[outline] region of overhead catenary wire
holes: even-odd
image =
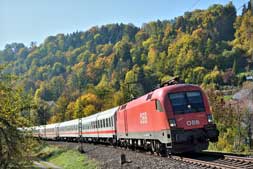
[[[201,0],[196,0],[193,4],[188,10],[189,11],[191,11],[200,1]]]

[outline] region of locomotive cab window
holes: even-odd
[[[205,110],[205,109],[202,96],[200,92],[201,91],[191,91],[187,92],[170,93],[169,96],[169,97],[174,113],[177,114],[191,113],[198,112],[204,112]]]

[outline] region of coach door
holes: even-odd
[[[124,125],[125,129],[125,133],[127,137],[128,135],[128,128],[127,115],[127,110],[124,110],[124,123],[125,127]]]
[[[59,125],[61,124],[57,124],[55,127],[56,131],[56,138],[59,138]]]
[[[78,133],[80,140],[82,136],[82,118],[79,118],[78,121]]]
[[[99,129],[99,121],[98,119],[99,115],[97,116],[96,117],[96,122],[95,120],[96,125],[96,129],[97,137],[98,139],[100,137],[99,133],[100,132],[98,131],[102,129]]]

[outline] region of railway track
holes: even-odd
[[[227,155],[226,153],[208,152],[205,152],[201,153],[191,153],[181,154],[180,156],[176,155],[172,155],[168,157],[168,159],[177,161],[182,162],[186,164],[188,164],[192,166],[196,166],[196,168],[205,168],[226,169],[253,169],[253,158],[250,158],[246,156]],[[149,156],[159,156],[156,154],[152,154],[149,152],[142,150],[135,150],[136,153],[145,154]],[[105,144],[98,144],[103,147],[107,147],[115,149],[113,146]],[[116,147],[116,149],[123,149],[127,151],[133,152],[132,150],[124,148],[125,147]],[[61,144],[63,144],[59,142],[55,143]],[[164,159],[164,156],[160,158]]]
[[[206,168],[226,169],[253,169],[253,158],[243,157],[228,155],[222,155],[221,153],[215,154],[217,153],[197,153],[197,156],[196,154],[191,157],[188,156],[190,155],[184,156],[171,156],[170,158],[174,159],[175,160],[180,161],[194,165]]]

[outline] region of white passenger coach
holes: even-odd
[[[89,141],[98,140],[98,139],[106,141],[112,141],[113,137],[116,135],[116,126],[115,122],[116,114],[118,107],[113,108],[105,111],[86,117],[80,119],[76,119],[59,123],[37,126],[32,128],[34,138],[35,137],[37,137],[45,139],[56,140],[78,140],[80,137],[82,140]]]

